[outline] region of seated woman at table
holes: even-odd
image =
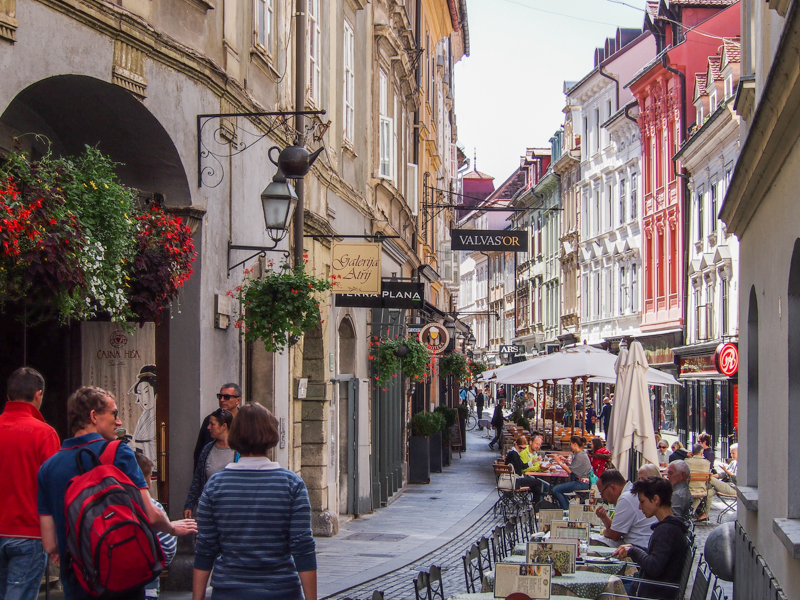
[[[630,544],[622,545],[615,551],[613,556],[624,559],[629,556],[641,567],[640,578],[670,584],[679,584],[687,552],[689,551],[689,541],[686,534],[688,527],[684,520],[673,515],[671,506],[672,486],[669,481],[661,477],[649,477],[636,481],[633,485],[632,492],[638,496],[640,509],[648,518],[655,516],[659,521],[651,527],[653,531],[646,549]],[[629,588],[629,592],[639,597],[668,600],[676,597],[676,590],[670,587],[634,582]]]
[[[520,436],[515,441],[514,446],[510,449],[505,458],[505,464],[513,466],[515,474],[518,476],[515,482],[515,489],[526,487],[530,489],[534,497],[534,502],[539,502],[544,492],[544,483],[535,477],[525,476],[524,472],[530,465],[522,460],[521,453],[526,451],[528,446],[528,442],[525,436]]]
[[[564,494],[580,490],[587,490],[591,488],[589,477],[592,470],[592,466],[589,457],[583,449],[586,440],[580,436],[573,435],[570,440],[570,447],[573,453],[571,463],[568,465],[560,455],[553,455],[553,459],[569,474],[569,481],[558,485],[553,488],[553,495],[556,502],[566,511],[569,507],[569,502]]]
[[[603,441],[598,437],[596,437],[591,439],[592,449],[589,453],[591,460],[591,464],[595,474],[598,478],[603,473],[611,459],[610,451],[605,447],[604,448]]]

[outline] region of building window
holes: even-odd
[[[638,287],[637,268],[637,264],[631,264],[631,308],[632,312],[638,312]]]
[[[718,185],[716,181],[711,183],[710,188],[710,232],[717,232],[717,195]]]
[[[625,314],[627,310],[628,296],[628,289],[626,285],[625,268],[620,266],[619,273],[619,315]]]
[[[607,184],[607,213],[608,211],[607,220],[608,230],[610,231],[613,226],[613,218],[612,220],[613,212],[613,203],[612,188],[611,184]]]
[[[582,152],[588,155],[589,145],[588,117],[583,117],[583,136],[582,140],[583,144]]]
[[[320,59],[321,55],[320,42],[321,36],[320,27],[319,0],[308,0],[307,28],[308,34],[308,98],[314,105],[320,101]]]
[[[721,297],[720,316],[720,336],[724,336],[728,334],[728,307],[729,303],[728,292],[728,283],[727,279],[721,279],[720,284]]]
[[[631,185],[630,189],[631,199],[631,206],[630,217],[632,220],[638,218],[638,208],[637,204],[638,196],[638,177],[636,173],[631,173]]]
[[[714,113],[717,107],[717,98],[716,87],[714,87],[711,92],[709,96],[709,102],[710,106],[709,113],[710,115]]]
[[[271,55],[273,40],[273,0],[256,0],[255,5],[256,14],[255,16],[257,44],[267,53]]]
[[[703,217],[704,219],[703,208],[703,190],[701,189],[698,193],[696,198],[697,200],[697,239],[698,241],[702,240],[704,228]]]
[[[594,136],[594,151],[595,153],[599,152],[600,126],[600,113],[599,109],[595,109],[594,114],[595,133]]]
[[[729,74],[725,80],[725,97],[730,98],[733,94],[733,75]]]
[[[619,184],[619,225],[623,224],[625,222],[626,202],[626,179],[620,179]]]
[[[595,201],[595,213],[594,217],[595,231],[594,230],[595,235],[599,235],[601,231],[600,203],[600,191],[599,187],[594,189]]]
[[[388,115],[388,78],[385,72],[381,69],[379,79],[379,102],[380,124],[380,160],[379,175],[384,178],[392,179],[392,168],[393,162],[392,158],[393,124],[393,120]]]
[[[344,79],[343,83],[344,101],[344,113],[343,117],[344,127],[344,140],[353,144],[354,138],[354,98],[355,94],[354,87],[354,32],[352,27],[346,19],[344,22],[344,37],[343,41],[344,49]]]
[[[595,304],[595,318],[599,318],[602,313],[602,303],[601,280],[601,274],[598,270],[595,274],[595,295],[596,299]]]

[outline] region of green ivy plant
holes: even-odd
[[[466,384],[470,379],[471,376],[466,357],[456,352],[452,352],[439,359],[439,364],[440,376],[443,378],[453,375],[458,385]]]
[[[290,343],[290,338],[302,336],[304,332],[323,322],[320,312],[319,295],[332,289],[332,281],[307,273],[304,263],[294,268],[285,261],[276,269],[268,270],[262,277],[249,279],[243,284],[227,294],[239,300],[241,309],[239,318],[234,325],[243,332],[247,341],[262,341],[268,353],[282,352]],[[245,271],[246,275],[253,273],[251,269]]]
[[[411,435],[417,437],[428,437],[442,430],[445,424],[445,417],[438,413],[434,412],[419,412],[412,417],[409,423],[409,427],[411,431]]]
[[[414,337],[410,337],[382,338],[369,343],[373,349],[370,359],[373,363],[376,372],[375,379],[378,385],[385,386],[387,382],[396,377],[400,371],[410,380],[415,383],[424,380],[430,372],[431,364],[431,351]]]

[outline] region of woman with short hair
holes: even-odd
[[[248,404],[240,409],[234,420],[228,439],[230,446],[241,454],[240,462],[231,464],[210,478],[200,499],[197,511],[198,533],[195,550],[192,600],[204,600],[207,585],[213,568],[211,583],[215,600],[317,600],[317,586],[315,544],[311,530],[311,510],[306,486],[298,475],[281,467],[266,456],[279,442],[279,427],[277,419],[260,404]]]
[[[569,481],[565,483],[555,486],[552,490],[553,497],[559,504],[562,509],[567,510],[569,507],[569,502],[563,494],[581,490],[587,490],[591,488],[591,484],[589,479],[592,468],[591,462],[587,454],[583,449],[586,440],[580,436],[572,435],[570,442],[570,447],[572,451],[572,461],[568,466],[559,455],[553,455],[553,459],[569,474]]]

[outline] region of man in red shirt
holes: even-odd
[[[40,466],[60,449],[60,442],[56,431],[45,422],[39,410],[43,402],[44,379],[35,369],[25,367],[17,370],[9,378],[7,384],[7,401],[4,411],[0,416],[0,469],[5,483],[0,488],[0,600],[33,600],[37,598],[46,562],[41,537],[41,531],[37,508],[37,476]]]

